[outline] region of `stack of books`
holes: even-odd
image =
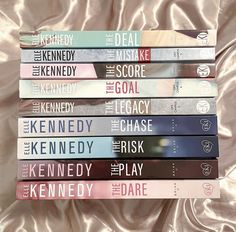
[[[216,107],[217,86],[215,80],[215,56],[216,30],[151,30],[149,31],[62,31],[22,32],[20,36],[21,54],[21,70],[18,133],[18,180],[16,193],[17,199],[101,199],[216,198],[220,196],[218,176],[218,145]]]

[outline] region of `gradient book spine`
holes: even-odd
[[[18,160],[18,179],[23,180],[54,180],[58,179],[63,180],[99,180],[136,179],[207,179],[213,179],[218,178],[218,159],[180,160],[175,159],[169,160],[159,159],[131,160],[127,159],[125,160],[51,160],[43,160],[41,161],[37,160],[33,161],[27,160]]]
[[[119,80],[115,79],[109,80],[20,80],[20,98],[92,98],[144,98],[167,97],[215,97],[217,94],[217,86],[215,80],[211,78],[196,79],[176,79],[159,79]]]
[[[132,117],[128,116],[122,117],[61,117],[53,118],[55,117],[43,118],[18,118],[18,137],[45,137],[66,136],[64,137],[73,136],[125,136],[164,135],[217,135],[217,120],[216,116],[136,116]]]
[[[90,159],[105,158],[107,159],[138,158],[210,158],[219,156],[218,145],[218,136],[139,136],[137,137],[71,137],[57,138],[53,137],[47,138],[18,138],[18,159]]]
[[[158,199],[163,198],[167,199],[188,198],[220,198],[220,188],[218,180],[205,179],[203,180],[131,180],[117,180],[95,181],[35,181],[17,182],[16,199],[42,200],[69,199]]]
[[[183,78],[194,77],[198,78],[215,77],[215,63],[194,63],[135,63],[110,63],[105,63],[71,64],[66,63],[64,64],[48,64],[36,63],[34,64],[20,64],[20,75],[21,79],[111,79],[118,78],[116,79],[141,78],[169,78],[174,77],[178,78],[182,77]]]
[[[137,49],[133,48],[125,49],[21,49],[21,63],[40,63],[38,62],[46,63],[84,63],[115,62],[157,62],[175,62],[189,61],[193,62],[200,61],[202,62],[213,61],[215,60],[215,47],[203,47],[199,48],[193,47],[195,48],[141,48]]]
[[[21,48],[62,48],[67,47],[76,48],[80,48],[117,47],[164,47],[207,46],[216,46],[216,30],[145,30],[143,31],[40,31],[24,32],[20,32],[20,44]]]
[[[47,99],[19,100],[19,115],[23,117],[36,116],[85,116],[124,115],[204,115],[212,115],[216,114],[216,105],[215,98],[159,98],[153,99],[116,99],[112,100],[104,99]]]

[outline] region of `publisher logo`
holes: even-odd
[[[212,166],[211,165],[206,163],[202,163],[201,166],[203,175],[205,176],[209,176],[211,174]]]
[[[210,73],[210,69],[208,65],[199,65],[197,69],[197,73],[199,77],[208,77]]]
[[[201,81],[199,84],[199,88],[200,92],[204,95],[210,93],[211,89],[211,84],[207,81]]]
[[[209,110],[210,108],[210,104],[205,100],[202,100],[198,101],[198,102],[196,106],[197,111],[202,114],[206,114]]]
[[[208,41],[208,33],[204,32],[202,32],[197,35],[197,39],[201,41],[203,45],[206,45]]]
[[[205,132],[210,130],[212,123],[207,119],[202,119],[201,118],[200,123],[202,126],[202,130],[205,131]]]
[[[202,188],[203,186],[204,193],[207,197],[208,196],[212,195],[214,187],[212,184],[208,183],[203,183]]]
[[[203,151],[206,153],[210,153],[213,147],[213,143],[210,141],[206,140],[202,140],[201,144],[203,148]]]

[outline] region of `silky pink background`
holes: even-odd
[[[236,67],[235,63],[236,57],[236,12],[236,0],[230,0],[132,0],[89,0],[0,0],[0,7],[0,112],[0,232],[28,231],[51,232],[57,231],[61,232],[80,231],[104,232],[109,231],[156,232],[160,231],[169,232],[209,231],[226,232],[236,231],[236,128]],[[109,29],[118,30],[122,29],[127,30],[158,29],[200,29],[217,28],[218,32],[217,59],[217,80],[219,88],[219,95],[217,100],[219,125],[220,155],[220,165],[221,199],[213,200],[208,199],[202,200],[89,200],[46,201],[15,201],[16,166],[17,109],[20,53],[18,38],[19,30],[104,30]]]

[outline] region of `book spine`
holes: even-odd
[[[53,117],[45,118],[18,118],[18,137],[36,137],[75,136],[119,136],[164,135],[217,135],[217,120],[216,116],[138,116],[131,117],[129,116],[122,117],[65,117],[51,118]]]
[[[16,198],[20,200],[28,199],[33,200],[78,199],[156,199],[163,198],[168,199],[175,198],[173,199],[182,198],[220,198],[220,189],[218,180],[204,179],[206,180],[136,180],[132,180],[90,181],[53,181],[17,182]]]
[[[152,99],[116,99],[112,100],[104,99],[49,99],[19,100],[19,115],[23,117],[28,116],[79,116],[94,116],[115,115],[113,116],[122,115],[200,115],[204,114],[211,115],[216,114],[216,105],[215,98],[160,98]]]
[[[18,160],[18,179],[23,180],[48,180],[46,179],[54,180],[58,179],[63,180],[106,180],[129,179],[201,179],[213,179],[218,178],[218,159],[187,160],[169,160],[161,159],[129,160],[67,160],[36,160],[32,161],[28,160]]]
[[[52,137],[48,138],[18,138],[18,159],[91,159],[104,158],[108,159],[136,158],[204,158],[218,157],[219,153],[218,148],[218,136],[141,136],[136,137],[72,137],[56,138]]]
[[[206,78],[207,77],[215,77],[215,64],[211,63],[204,64],[179,63],[120,63],[118,64],[114,63],[78,64],[46,64],[36,63],[34,64],[21,64],[20,69],[21,74],[20,75],[21,79],[88,79],[111,79],[115,78],[119,79],[138,78],[169,78],[173,77],[177,78],[200,77]]]
[[[103,47],[107,48],[114,47],[170,47],[201,46],[216,46],[216,30],[150,30],[148,31],[45,31],[23,32],[20,33],[20,44],[21,48],[61,48],[65,47],[78,48],[94,48]]]
[[[20,80],[20,98],[92,98],[133,98],[176,97],[215,97],[217,94],[217,86],[215,80],[211,78],[196,79],[176,79],[159,79],[119,80],[115,79],[109,80]]]
[[[21,49],[21,63],[37,63],[41,62],[46,63],[87,63],[110,62],[141,62],[176,62],[189,61],[193,62],[200,61],[202,62],[213,61],[215,60],[215,47],[205,47],[199,48],[193,47],[195,48],[141,48],[137,49],[133,48],[127,49]]]

